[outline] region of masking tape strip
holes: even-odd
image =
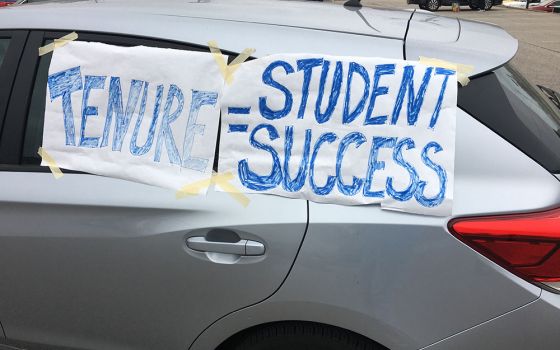
[[[234,199],[240,203],[243,207],[247,207],[248,206],[250,201],[248,197],[242,193],[234,186],[228,182],[230,180],[220,179],[222,180],[217,180],[214,182],[217,186],[221,187],[221,189],[229,194]],[[227,173],[225,174],[230,174],[231,176],[231,173]]]
[[[241,64],[249,58],[256,50],[252,48],[245,48],[228,66],[226,58],[221,52],[216,41],[209,41],[208,43],[210,51],[213,55],[215,60],[218,65],[226,83],[229,85],[233,80],[233,75],[235,71],[239,68]]]
[[[57,165],[55,160],[41,147],[39,147],[38,152],[38,153],[47,164],[56,180],[62,177],[63,175],[62,171],[60,169]]]
[[[461,86],[466,86],[469,82],[469,76],[474,70],[474,66],[470,65],[460,64],[446,61],[438,59],[421,56],[419,58],[419,63],[429,66],[431,66],[449,69],[455,70],[457,73],[457,79]]]
[[[225,80],[228,75],[228,71],[226,58],[222,55],[221,51],[218,47],[217,43],[214,41],[209,41],[208,43],[210,51],[211,51],[216,62],[217,63],[221,73]]]
[[[76,32],[72,32],[58,39],[54,39],[54,42],[39,48],[39,56],[45,55],[46,54],[52,51],[56,48],[57,48],[61,47],[72,41],[77,39],[78,38],[78,34]]]
[[[194,195],[198,195],[201,190],[207,188],[213,184],[218,186],[224,191],[232,196],[238,202],[245,207],[247,207],[250,201],[249,198],[231,184],[229,183],[234,177],[232,173],[230,172],[219,174],[214,172],[210,179],[201,180],[193,183],[188,184],[184,186],[176,192],[176,199],[180,199],[189,196]]]

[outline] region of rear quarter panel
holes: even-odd
[[[418,349],[532,302],[540,296],[541,289],[512,275],[455,239],[447,230],[448,219],[386,211],[374,205],[355,207],[310,203],[310,225],[295,266],[280,290],[264,302],[232,314],[216,323],[201,336],[192,348],[198,350],[213,348],[228,335],[256,324],[281,320],[306,320],[336,325],[364,335],[392,349]],[[560,198],[560,185],[557,179],[521,152],[458,108],[457,123],[456,160],[453,216],[510,212],[546,208],[557,204]]]

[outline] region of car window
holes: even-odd
[[[510,65],[506,65],[484,76],[474,79],[465,87],[459,89],[458,100],[458,105],[470,114],[539,163],[551,173],[560,173],[560,112],[542,92],[534,87]]]
[[[29,107],[25,136],[23,147],[22,164],[27,164],[40,165],[41,159],[37,152],[42,143],[42,139],[44,115],[46,100],[45,101],[48,71],[52,57],[52,52],[40,58]],[[53,41],[50,40],[45,42],[45,45]]]
[[[0,66],[1,68],[4,58],[6,55],[10,41],[10,39],[4,38],[0,38]]]
[[[52,57],[52,52],[41,57],[38,64],[30,102],[27,117],[22,153],[20,161],[22,165],[39,165],[41,161],[40,157],[37,153],[38,148],[42,145],[42,139],[47,82],[48,71]],[[147,39],[122,37],[118,36],[87,34],[84,35],[80,34],[80,39],[86,41],[91,41],[104,42],[108,44],[124,46],[132,46],[139,45],[181,49],[201,51],[209,49],[201,47],[192,47],[182,44]],[[46,45],[53,40],[45,40],[43,44]],[[65,33],[60,33],[56,35],[62,36]]]

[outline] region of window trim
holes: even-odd
[[[7,112],[4,122],[4,126],[0,138],[0,164],[18,164],[21,156],[22,147],[29,103],[35,78],[36,69],[39,59],[38,52],[38,48],[43,41],[43,32],[36,31],[29,34],[23,53],[20,60],[8,105]]]
[[[3,59],[3,63],[0,67],[0,80],[2,83],[0,86],[0,134],[2,133],[5,117],[8,109],[8,105],[12,91],[12,87],[14,83],[20,60],[28,35],[28,31],[21,30],[13,31],[0,30],[0,39],[8,38],[10,41],[6,55]]]

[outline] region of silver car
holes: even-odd
[[[508,63],[517,51],[517,41],[498,27],[419,12],[362,8],[358,13],[339,4],[294,1],[182,0],[150,1],[100,0],[16,5],[0,10],[0,340],[2,349],[209,350],[492,349],[559,349],[560,343],[560,183],[554,174],[560,172],[560,112]],[[469,85],[459,88],[453,216],[443,218],[386,211],[375,205],[349,206],[322,204],[267,195],[250,195],[250,205],[245,209],[225,193],[210,191],[208,195],[176,200],[174,192],[131,182],[69,171],[58,181],[41,163],[36,151],[41,144],[48,68],[52,54],[38,57],[37,48],[74,30],[81,40],[128,46],[138,45],[208,51],[207,41],[216,40],[224,52],[237,53],[248,47],[256,48],[256,57],[277,53],[304,53],[379,57],[414,60],[426,56],[475,66]]]

